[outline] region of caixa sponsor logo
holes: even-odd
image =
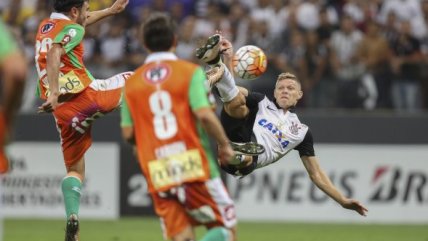
[[[419,169],[411,170],[404,170],[398,167],[382,166],[375,169],[371,183],[373,187],[373,190],[370,195],[369,201],[379,203],[386,203],[397,202],[405,204],[410,202],[418,204],[428,204],[428,171]]]

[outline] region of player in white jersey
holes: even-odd
[[[332,183],[320,166],[313,147],[313,138],[309,128],[300,122],[296,114],[290,111],[297,103],[303,95],[300,82],[293,74],[285,73],[279,75],[274,90],[274,99],[270,100],[263,94],[249,91],[244,88],[236,86],[233,76],[226,65],[230,65],[233,49],[232,44],[219,34],[210,37],[205,45],[197,50],[196,56],[200,59],[209,64],[211,68],[207,72],[207,76],[211,84],[217,87],[221,100],[224,104],[220,119],[231,142],[240,142],[243,147],[262,145],[266,151],[258,155],[254,152],[240,152],[230,165],[222,166],[223,170],[235,176],[245,176],[257,169],[276,162],[293,149],[298,151],[301,159],[313,183],[319,188],[343,207],[357,212],[361,215],[365,216],[368,210],[359,201],[345,197]],[[224,58],[224,64],[221,58],[221,53]],[[254,142],[258,144],[248,144]]]

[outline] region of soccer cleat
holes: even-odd
[[[71,214],[67,222],[66,228],[66,232],[65,241],[78,241],[79,222],[77,217],[75,214]]]
[[[224,64],[218,64],[206,71],[206,75],[209,83],[211,87],[217,83],[219,81],[220,81],[225,71],[225,67]]]
[[[210,65],[216,64],[220,62],[220,53],[221,55],[220,48],[220,41],[221,37],[218,33],[209,37],[204,45],[197,49],[196,50],[196,57],[201,60]]]
[[[265,150],[264,146],[254,142],[250,142],[242,143],[231,142],[232,149],[234,150],[236,154],[241,154],[251,156],[256,156],[261,154],[265,152]]]

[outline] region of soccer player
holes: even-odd
[[[83,60],[83,39],[86,26],[106,17],[123,11],[129,0],[117,0],[108,8],[99,11],[89,12],[89,0],[54,0],[54,11],[50,17],[42,21],[37,32],[35,50],[36,67],[38,72],[39,82],[37,90],[39,97],[45,101],[39,108],[39,112],[52,112],[60,135],[63,154],[67,173],[62,182],[62,190],[64,199],[67,222],[66,229],[66,240],[77,240],[79,225],[78,218],[82,183],[85,177],[85,153],[91,145],[91,125],[94,120],[114,110],[120,105],[122,88],[127,78],[132,72],[121,73],[105,80],[95,79],[84,65]]]
[[[270,100],[263,94],[249,91],[241,87],[237,87],[233,76],[221,59],[220,55],[224,54],[225,62],[229,67],[234,48],[231,43],[221,35],[217,34],[208,39],[207,43],[196,51],[197,57],[212,66],[207,73],[209,82],[217,88],[221,99],[224,104],[221,116],[221,121],[230,140],[238,143],[242,146],[246,146],[248,150],[255,149],[251,147],[261,145],[266,149],[263,153],[256,152],[240,153],[230,164],[222,165],[223,169],[230,174],[241,177],[247,175],[256,169],[269,165],[279,160],[292,150],[297,150],[312,182],[319,188],[343,207],[357,212],[361,215],[366,215],[367,210],[360,202],[345,197],[332,183],[320,166],[314,151],[312,134],[308,126],[300,122],[296,114],[292,110],[302,96],[301,83],[297,77],[289,73],[283,73],[278,76],[274,90],[274,99]]]
[[[0,22],[0,32],[2,33],[0,36],[0,71],[1,75],[0,79],[2,82],[2,100],[0,108],[0,174],[6,173],[9,168],[9,163],[4,151],[4,145],[8,138],[9,132],[11,129],[13,119],[20,104],[25,83],[27,71],[26,61],[21,52],[19,51],[15,41],[10,34],[7,28],[1,20]]]
[[[4,150],[5,145],[9,136],[9,131],[11,130],[13,119],[20,104],[25,82],[27,70],[26,61],[22,54],[18,49],[17,45],[4,23],[0,19],[0,75],[0,79],[3,88],[1,98],[2,100],[0,108],[0,174],[5,174],[9,169],[9,162]],[[0,241],[3,237],[3,221],[1,204],[0,200]],[[0,195],[2,194],[0,185]]]
[[[146,178],[156,213],[160,217],[165,238],[177,241],[195,241],[193,226],[204,225],[209,229],[201,241],[231,241],[235,239],[235,227],[236,221],[234,205],[220,177],[219,171],[208,141],[207,133],[217,141],[220,162],[226,163],[233,157],[234,153],[223,129],[211,106],[205,74],[199,66],[177,58],[173,52],[177,44],[177,38],[172,20],[168,15],[154,13],[143,25],[143,44],[150,53],[142,66],[138,68],[125,84],[125,100],[122,110],[122,128],[124,138],[131,142],[135,141],[138,159],[143,173]]]

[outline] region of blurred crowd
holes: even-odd
[[[179,41],[176,52],[179,57],[202,64],[195,59],[194,50],[209,36],[220,30],[234,45],[235,50],[242,46],[249,44],[258,46],[264,50],[268,57],[268,70],[261,78],[251,81],[238,80],[238,84],[272,96],[277,74],[287,71],[296,74],[302,82],[304,97],[299,105],[303,108],[355,108],[369,110],[395,110],[412,112],[428,109],[428,0],[211,0],[131,0],[125,13],[109,18],[87,28],[84,44],[86,65],[96,78],[106,78],[122,71],[134,69],[142,63],[147,54],[143,49],[139,40],[139,24],[154,11],[168,12],[177,22]],[[23,111],[35,112],[37,100],[34,94],[37,76],[34,64],[34,37],[39,22],[50,15],[52,9],[50,0],[0,0],[1,16],[19,38],[28,59],[28,63],[32,68],[27,85]],[[93,11],[111,6],[112,0],[94,0],[89,2]]]

